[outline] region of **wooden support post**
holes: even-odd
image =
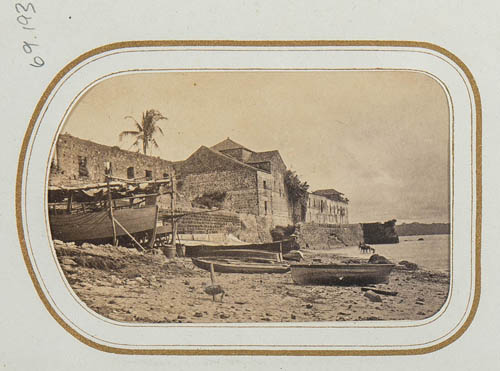
[[[279,261],[282,262],[283,262],[283,252],[282,241],[280,241],[280,245],[278,246],[280,246]]]
[[[159,213],[159,207],[160,206],[156,205],[156,210],[154,223],[153,232],[150,244],[150,245],[151,250],[154,246],[154,244],[156,237],[157,229],[157,225]]]
[[[72,208],[73,193],[71,190],[68,197],[67,206],[67,212],[71,214]]]
[[[134,243],[136,243],[139,248],[143,251],[145,251],[144,247],[124,228],[124,226],[115,219],[115,223],[130,237]]]
[[[210,273],[212,285],[215,285],[216,281],[215,280],[214,267],[212,263],[210,263]]]
[[[177,227],[176,222],[174,217],[175,203],[175,195],[176,191],[175,182],[175,173],[172,173],[171,180],[171,208],[172,236],[172,247],[176,247],[177,231]]]
[[[118,243],[116,230],[115,219],[113,213],[113,208],[111,190],[109,183],[109,178],[106,178],[107,182],[109,210],[110,216],[112,222],[113,236],[113,246],[117,246]]]

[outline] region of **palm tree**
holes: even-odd
[[[135,141],[131,146],[137,146],[139,151],[139,143],[142,143],[143,154],[147,155],[147,151],[153,146],[158,149],[158,145],[154,137],[158,132],[162,135],[164,135],[162,129],[156,124],[160,120],[167,120],[167,117],[163,116],[158,110],[150,109],[142,113],[142,120],[140,124],[133,116],[125,116],[125,119],[129,118],[135,121],[136,130],[123,131],[119,135],[120,142],[124,137],[131,136],[135,137]]]

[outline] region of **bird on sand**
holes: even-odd
[[[213,299],[213,301],[215,301],[216,295],[221,294],[220,302],[221,301],[222,303],[225,292],[221,285],[209,285],[211,286],[207,286],[203,291],[209,295],[212,295]]]
[[[215,302],[215,299],[216,295],[221,294],[221,299],[220,301],[222,302],[225,292],[221,285],[217,285],[216,283],[214,269],[213,264],[210,264],[210,273],[211,281],[212,285],[208,286],[204,289],[204,292],[213,297],[213,301]]]

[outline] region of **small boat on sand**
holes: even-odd
[[[220,258],[246,259],[251,258],[258,258],[264,260],[273,261],[280,261],[280,257],[279,253],[261,250],[243,249],[233,249],[221,250],[215,249],[212,251],[201,251],[199,258],[211,258],[215,257]]]
[[[268,261],[264,263],[232,259],[214,259],[192,258],[193,264],[199,268],[209,271],[212,264],[214,272],[225,273],[244,273],[248,274],[269,273],[285,273],[290,271],[290,265],[285,263]]]
[[[291,266],[291,273],[293,281],[298,284],[305,285],[342,285],[369,284],[386,282],[388,277],[395,265],[393,264],[295,264]]]
[[[226,250],[257,250],[285,254],[298,248],[294,239],[290,239],[286,240],[264,243],[260,243],[237,245],[224,245],[210,246],[206,245],[186,246],[186,257],[201,257],[212,256],[216,252]]]

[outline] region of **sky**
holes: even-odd
[[[396,219],[400,222],[449,222],[449,107],[444,90],[434,79],[422,73],[406,71],[338,71],[236,72],[174,72],[138,73],[116,76],[100,82],[85,93],[73,108],[64,125],[62,132],[103,144],[134,150],[131,139],[118,141],[120,131],[135,129],[133,120],[124,118],[129,115],[140,121],[143,112],[153,107],[169,118],[158,122],[165,135],[156,137],[159,147],[152,154],[173,161],[184,160],[202,145],[211,146],[228,137],[254,151],[279,150],[286,165],[310,185],[310,191],[332,187],[343,193],[349,200],[350,223]]]

